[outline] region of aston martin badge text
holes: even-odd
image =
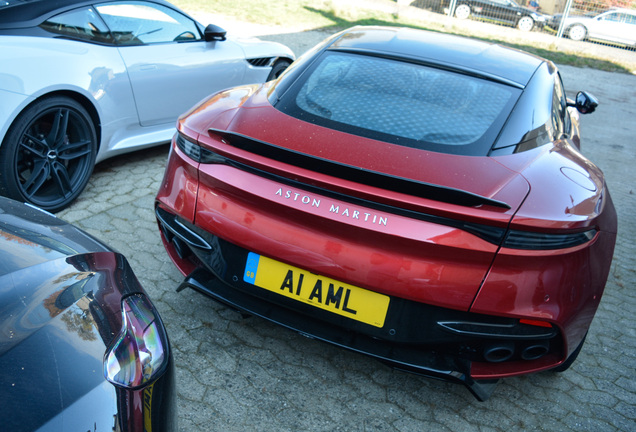
[[[331,203],[326,203],[325,206],[329,206],[328,212],[362,222],[387,226],[388,222],[388,217],[379,215],[337,204]],[[290,190],[284,190],[280,187],[275,193],[275,195],[287,200],[291,200],[316,209],[321,208],[322,203],[322,199],[313,197],[308,195]]]

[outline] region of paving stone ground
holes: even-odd
[[[604,296],[578,361],[565,374],[545,373],[503,380],[487,402],[478,402],[463,387],[396,371],[368,358],[312,340],[254,317],[246,319],[195,291],[174,291],[183,278],[168,258],[162,246],[153,213],[153,199],[162,178],[169,147],[162,146],[111,159],[99,164],[81,198],[58,216],[85,229],[125,254],[158,308],[168,329],[177,366],[180,430],[185,431],[497,431],[636,431],[636,317],[635,274],[636,201],[635,190],[636,76],[564,67],[562,71],[569,96],[582,89],[590,90],[602,101],[597,113],[582,118],[583,152],[604,170],[619,216],[619,236],[612,268]]]

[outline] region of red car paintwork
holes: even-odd
[[[190,142],[233,163],[195,163],[174,141],[164,181],[157,197],[158,207],[181,217],[203,231],[244,249],[323,276],[400,299],[483,316],[514,318],[532,326],[558,329],[558,346],[538,358],[504,361],[471,361],[471,378],[489,380],[559,367],[581,345],[601,298],[609,271],[617,232],[616,213],[601,171],[581,154],[577,114],[572,112],[572,134],[528,150],[493,156],[471,156],[428,151],[358,136],[294,118],[271,105],[272,82],[261,86],[245,86],[215,94],[180,119],[177,132]],[[280,149],[372,173],[463,191],[493,200],[477,206],[463,205],[372,185],[253,153],[233,144],[230,133]],[[552,248],[514,248],[504,241],[494,242],[459,225],[436,223],[435,218],[478,224],[521,235],[553,236],[586,233],[590,239],[576,246]],[[201,266],[194,260],[183,259],[164,235],[164,245],[184,276]],[[432,216],[433,220],[412,217],[412,213]],[[405,211],[390,212],[388,207]]]
[[[576,347],[583,337],[599,301],[609,268],[596,269],[590,258],[595,250],[606,251],[615,236],[616,224],[589,245],[556,251],[525,251],[500,249],[495,260],[498,247],[461,230],[374,211],[370,213],[391,220],[385,227],[331,215],[323,203],[348,208],[350,204],[319,196],[323,207],[318,209],[296,197],[276,195],[279,189],[315,199],[315,194],[293,189],[228,166],[192,164],[182,156],[170,160],[158,199],[184,217],[245,248],[342,281],[415,301],[474,312],[548,320],[565,330],[568,352]],[[582,187],[570,180],[561,189],[559,179],[547,177],[546,173],[564,174],[543,165],[558,165],[582,173],[580,154],[566,143],[556,152],[541,148],[518,155],[489,158],[451,155],[419,151],[302,123],[292,129],[266,127],[291,121],[267,103],[266,88],[242,88],[216,96],[179,122],[179,130],[216,152],[256,167],[266,166],[277,174],[318,185],[331,185],[334,180],[320,173],[300,169],[232,148],[207,129],[222,126],[263,141],[371,170],[379,170],[384,152],[400,153],[404,164],[385,168],[393,174],[469,191],[506,202],[512,209],[485,208],[469,209],[385,191],[362,185],[339,182],[336,188],[349,194],[436,214],[469,220],[487,219],[494,224],[528,228],[548,228],[556,231],[596,225],[595,213],[585,202],[596,202],[604,186],[597,169],[593,170],[588,187]],[[223,125],[227,101],[233,101],[232,122]],[[572,203],[559,213],[546,211],[558,208],[553,202]],[[543,287],[524,288],[528,280],[543,282]],[[326,145],[333,140],[349,142],[343,148]],[[573,313],[586,317],[566,322]],[[238,110],[233,103],[247,101]],[[367,148],[363,155],[351,149]],[[500,377],[501,373],[482,374],[489,377]],[[181,156],[181,151],[173,145],[172,151]],[[225,101],[220,107],[214,103],[219,99]],[[528,177],[536,187],[528,187]]]

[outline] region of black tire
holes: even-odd
[[[577,358],[583,346],[586,339],[587,332],[583,339],[575,350],[562,364],[555,368],[551,369],[552,371],[557,372],[564,372],[570,368]]]
[[[276,61],[269,74],[267,80],[268,81],[278,78],[289,66],[291,62],[285,59],[281,59]]]
[[[95,126],[88,112],[77,102],[67,97],[57,96],[38,100],[23,111],[15,120],[9,129],[0,147],[0,193],[16,200],[29,203],[51,212],[57,212],[69,206],[79,195],[86,186],[94,167],[97,148],[97,140]]]

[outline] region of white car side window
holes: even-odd
[[[98,15],[92,8],[88,7],[69,11],[55,16],[49,19],[40,25],[44,30],[70,38],[100,43],[113,43],[110,36],[108,29]]]
[[[622,14],[616,13],[612,13],[605,15],[603,18],[603,20],[607,21],[618,22],[624,21],[625,20],[620,18],[622,18]]]
[[[158,43],[193,41],[202,39],[200,32],[194,21],[172,9],[156,4],[140,1],[125,1],[121,2],[96,5],[96,8],[112,32],[118,44],[123,45],[138,45]]]

